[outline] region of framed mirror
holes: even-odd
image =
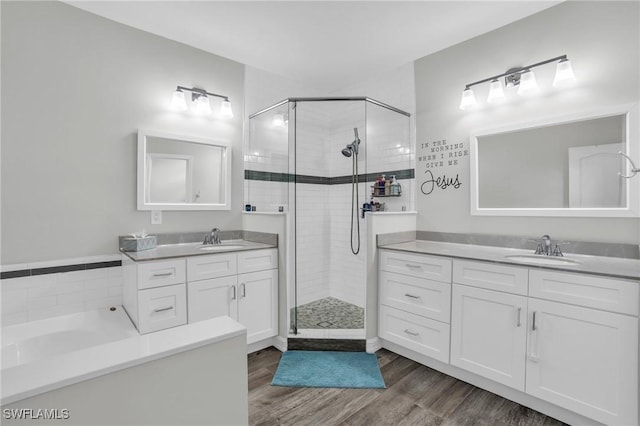
[[[140,129],[138,133],[137,210],[230,210],[231,148],[229,144],[205,138]]]
[[[638,125],[638,105],[626,106],[577,115],[554,118],[484,130],[474,131],[470,138],[471,215],[514,216],[638,217],[639,213],[638,204],[640,174],[633,173],[639,154]]]

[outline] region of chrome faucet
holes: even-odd
[[[551,239],[549,235],[546,234],[541,237],[541,242],[542,246],[543,254],[550,256],[552,253],[552,243]]]
[[[545,234],[538,240],[530,240],[537,243],[537,246],[535,252],[536,255],[557,256],[564,256],[560,248],[560,244],[570,244],[567,242],[556,242],[555,247],[553,247],[552,241],[549,235]]]
[[[220,241],[219,235],[220,229],[216,228],[213,228],[208,235],[206,233],[203,243],[205,245],[221,244],[221,239]]]

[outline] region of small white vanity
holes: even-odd
[[[247,340],[250,352],[271,344],[269,338],[277,335],[278,251],[276,245],[242,240],[238,240],[217,245],[204,246],[201,242],[161,245],[154,249],[140,252],[130,252],[122,254],[123,278],[123,295],[124,307],[139,332],[143,334],[227,315],[247,327]]]
[[[541,266],[518,263],[505,256],[530,253],[525,250],[417,240],[381,246],[379,250],[379,333],[384,347],[441,371],[572,424],[584,424],[588,421],[614,425],[638,425],[638,328],[640,273],[638,260],[578,255],[570,255],[579,265],[571,266]]]

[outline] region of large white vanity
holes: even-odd
[[[416,240],[379,246],[379,336],[384,347],[436,369],[572,424],[638,425],[638,328],[640,273],[638,260],[579,255],[569,255],[579,264],[555,266],[528,265],[511,260],[506,256],[531,254],[526,250]]]

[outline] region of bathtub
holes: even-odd
[[[2,347],[1,357],[3,370],[12,367],[86,348],[136,336],[139,336],[123,308],[119,306],[46,319],[14,325],[2,328]]]
[[[1,409],[2,425],[25,424],[24,417],[41,413],[66,414],[65,425],[103,424],[108,425],[153,424],[246,424],[248,420],[246,342],[246,328],[228,317],[221,317],[142,335],[134,328],[123,308],[119,306],[114,310],[104,309],[9,326],[2,328]],[[32,419],[34,424],[49,424],[40,418]]]

